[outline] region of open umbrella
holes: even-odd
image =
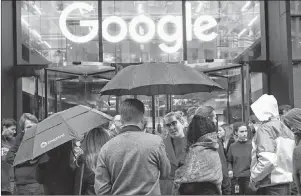
[[[166,94],[171,95],[181,95],[190,93],[201,92],[209,92],[213,91],[222,90],[222,87],[214,81],[210,79],[207,75],[181,63],[177,64],[161,63],[143,63],[145,64],[135,65],[129,66],[123,69],[107,83],[105,87],[100,91],[102,95],[114,95],[118,96],[125,95],[145,95],[149,96]]]
[[[164,63],[146,63],[142,64],[129,66],[123,69],[106,84],[104,88],[100,91],[102,95],[114,95],[118,96],[127,95],[143,95],[152,96],[152,104],[154,105],[154,95],[182,95],[190,93],[201,92],[209,92],[223,90],[221,86],[214,81],[210,79],[207,75],[181,63],[176,64]],[[154,106],[152,111],[153,121],[153,129],[155,129],[155,117]]]
[[[112,117],[95,109],[94,109],[81,105],[76,106],[55,114],[45,119],[27,131],[26,132],[21,143],[18,151],[15,158],[14,166],[25,162],[29,160],[33,160],[40,155],[49,151],[71,140],[75,139],[79,139],[83,137],[85,133],[112,120]]]

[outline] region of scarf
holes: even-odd
[[[217,133],[209,133],[197,139],[197,142],[189,147],[189,150],[185,158],[184,163],[181,167],[176,170],[173,191],[173,195],[178,195],[178,191],[182,183],[201,182],[208,182],[216,184],[221,194],[221,186],[223,177],[222,172],[222,167],[218,152],[219,146],[217,142]]]

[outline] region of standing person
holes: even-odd
[[[274,96],[265,94],[252,104],[251,107],[254,113],[259,120],[259,121],[263,122],[258,129],[252,141],[252,158],[251,169],[250,188],[254,191],[258,190],[257,194],[266,195],[289,195],[290,183],[292,180],[292,157],[295,144],[293,133],[279,120],[279,117],[277,101]]]
[[[222,166],[223,177],[222,186],[222,194],[225,195],[230,195],[231,193],[231,183],[230,179],[228,175],[228,171],[227,162],[223,146],[222,142],[218,139],[218,142],[219,146],[218,151],[220,158],[220,159]],[[217,123],[216,114],[214,110],[215,109],[210,106],[200,106],[196,111],[195,115],[200,115],[198,116],[204,117],[209,119],[216,125]]]
[[[285,114],[284,113],[283,120],[288,127],[292,130],[295,135],[295,137],[296,147],[294,148],[293,157],[293,172],[294,184],[296,187],[298,193],[297,194],[301,195],[301,109],[297,108],[295,108],[293,109]]]
[[[95,191],[97,195],[104,195],[108,194],[117,195],[121,194],[128,195],[142,195],[149,194],[160,195],[159,179],[164,179],[169,176],[170,170],[170,165],[165,150],[164,144],[160,136],[144,133],[142,129],[144,128],[144,104],[140,101],[136,99],[125,99],[121,105],[121,119],[123,127],[119,134],[106,143],[102,148],[98,156],[97,166],[95,172]]]
[[[230,145],[229,150],[227,156],[229,172],[229,177],[232,178],[232,194],[247,195],[252,195],[254,194],[249,187],[250,174],[251,156],[252,148],[252,144],[250,140],[248,140],[248,130],[245,124],[241,122],[233,124],[234,131],[237,136],[238,141]]]
[[[93,130],[89,131],[81,145],[84,153],[82,158],[84,158],[82,160],[85,165],[83,178],[82,185],[82,195],[95,195],[94,183],[95,181],[95,171],[97,167],[97,164],[98,154],[101,150],[104,144],[110,140],[110,137],[106,130],[102,129],[104,128],[98,127],[100,128],[94,128]]]
[[[16,121],[12,119],[3,119],[2,121],[2,125],[1,146],[1,195],[9,195],[13,194],[14,184],[14,175],[13,168],[5,161],[6,155],[9,150],[12,146],[15,141],[16,127]]]
[[[176,169],[180,166],[181,162],[186,154],[187,139],[185,136],[185,132],[184,121],[179,113],[171,112],[167,114],[166,114],[163,119],[164,127],[167,131],[167,135],[164,140],[165,147],[167,156],[169,160],[171,166],[171,170],[170,175],[167,179],[163,180],[160,182],[161,192],[162,195],[171,195],[172,193],[172,189],[174,181],[175,173]]]
[[[222,168],[219,156],[218,151],[217,135],[215,125],[210,119],[196,115],[195,115],[192,120],[189,126],[187,136],[187,150],[188,152],[183,164],[180,168],[176,170],[175,179],[175,185],[174,189],[175,193],[180,193],[180,195],[222,195],[221,187],[223,175],[222,172]]]
[[[43,185],[44,193],[46,195],[72,195],[74,192],[74,183],[75,173],[73,169],[70,165],[70,158],[72,151],[72,140],[66,143],[57,147],[46,153],[42,155],[42,157],[39,161],[35,174],[35,178],[39,184]]]
[[[35,179],[35,173],[37,166],[38,159],[34,159],[36,160],[28,161],[26,162],[15,167],[14,166],[14,171],[16,187],[16,193],[14,194],[21,195],[39,195],[43,194],[43,188]],[[11,147],[6,156],[6,162],[11,165],[13,164],[16,154],[22,141],[24,135],[27,130],[34,126],[38,123],[38,119],[33,115],[29,113],[24,113],[21,117],[19,121],[19,124],[22,131],[16,136],[15,144]]]

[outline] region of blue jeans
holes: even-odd
[[[290,185],[288,182],[287,184],[283,184],[275,185],[267,187],[263,187],[259,189],[258,188],[257,195],[289,195],[290,191]]]

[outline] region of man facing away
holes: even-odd
[[[160,136],[149,134],[143,132],[144,122],[144,104],[140,101],[136,99],[126,99],[121,106],[121,119],[123,126],[119,134],[106,143],[102,148],[99,154],[97,162],[97,167],[95,173],[95,182],[94,187],[97,195],[118,195],[122,194],[127,195],[144,195],[148,194],[155,195],[160,195],[160,189],[159,180],[164,179],[169,176],[170,170],[170,165],[165,151],[165,147]]]
[[[255,135],[252,142],[252,154],[250,188],[254,191],[258,189],[257,194],[264,195],[288,195],[290,182],[292,182],[292,169],[293,167],[292,162],[293,150],[295,145],[293,133],[279,120],[278,106],[277,101],[274,96],[265,94],[250,106],[257,118],[262,122]]]

